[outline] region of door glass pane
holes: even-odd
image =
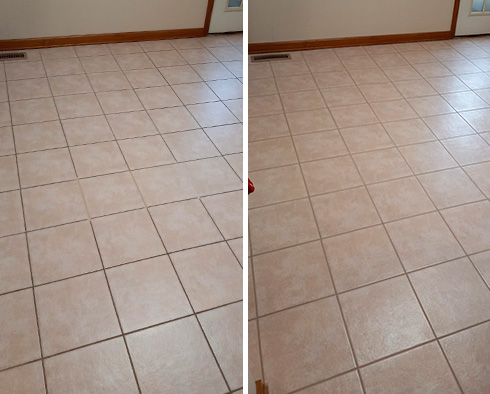
[[[485,7],[485,11],[489,12],[490,10],[490,0],[487,0]]]
[[[483,8],[484,0],[473,0],[472,12],[482,12],[483,10]]]
[[[228,0],[228,8],[240,8],[242,3],[242,0]]]

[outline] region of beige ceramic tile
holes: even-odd
[[[120,91],[103,92],[97,93],[97,97],[104,112],[104,113],[109,114],[143,110],[143,106],[133,90],[124,90]]]
[[[109,392],[116,394],[136,394],[138,389],[123,338],[116,338],[50,358],[45,361],[46,379],[49,392],[56,394],[71,394],[88,391],[94,394],[101,394]],[[76,374],[72,373],[73,369],[77,370]]]
[[[131,54],[123,54],[115,55],[115,58],[122,70],[150,69],[155,67],[151,61],[146,54],[142,53],[135,53]]]
[[[26,62],[6,63],[5,68],[6,77],[7,81],[45,77],[46,75],[42,61],[30,61]]]
[[[474,264],[488,285],[490,284],[490,252],[489,251],[481,253],[471,256],[471,259]]]
[[[248,139],[250,142],[265,139],[278,137],[289,136],[289,127],[284,114],[279,114],[275,115],[269,115],[253,118],[249,118],[249,124]],[[306,116],[301,115],[302,119],[306,118]],[[306,114],[302,112],[294,114]]]
[[[464,135],[474,134],[475,132],[465,121],[459,114],[448,114],[446,115],[442,115],[431,117],[424,118],[424,121],[436,136],[441,139],[456,137]]]
[[[0,127],[0,156],[6,155],[15,154],[14,141],[13,135],[11,127]],[[0,105],[0,113],[1,113],[1,103]],[[0,121],[0,125],[1,124],[1,120]],[[0,118],[1,119],[1,114]],[[10,120],[9,123],[10,125]]]
[[[204,130],[207,135],[220,152],[222,154],[229,154],[238,153],[243,151],[243,125],[239,124],[234,124],[232,125],[220,126],[209,128],[207,128]]]
[[[124,333],[191,314],[192,310],[168,256],[162,256],[107,270],[108,280]]]
[[[119,172],[127,170],[128,168],[121,152],[116,142],[105,142],[103,143],[91,144],[87,145],[71,147],[70,150],[77,173],[78,176],[82,178]]]
[[[349,86],[347,87],[339,87],[327,89],[322,90],[321,92],[329,108],[349,105],[364,104],[366,101],[363,95],[357,86]]]
[[[109,267],[155,256],[165,254],[165,250],[149,215],[146,210],[136,210],[98,218],[93,220],[93,226],[102,259],[105,267]]]
[[[22,196],[27,230],[34,230],[58,225],[82,220],[87,218],[87,214],[79,184],[75,181],[66,182],[26,189],[22,190]]]
[[[16,149],[17,153],[22,153],[40,150],[58,148],[66,146],[66,142],[61,125],[59,121],[52,121],[48,122],[29,124],[17,126],[13,128],[14,132]]]
[[[262,253],[318,239],[318,233],[313,213],[308,199],[304,199],[251,210],[249,214],[249,223],[250,237],[254,254]]]
[[[39,79],[35,79],[12,81],[8,81],[8,97],[10,101],[24,100],[29,99],[48,97],[51,97],[51,92],[50,87],[46,78],[41,78]],[[7,101],[6,97],[3,101]]]
[[[231,113],[223,103],[219,102],[214,102],[212,103],[208,103],[191,105],[187,106],[187,108],[202,128],[229,124],[238,123],[238,119]]]
[[[293,138],[297,153],[300,161],[309,161],[344,155],[348,154],[348,151],[343,139],[337,130],[331,130],[329,131],[299,135]]]
[[[37,99],[25,100],[13,102],[10,105],[11,109],[12,123],[14,125],[18,125],[22,124],[49,121],[58,119],[58,114],[52,98],[39,98]],[[0,113],[0,124],[7,126],[7,124],[1,124],[7,122],[2,122],[2,116]],[[60,116],[64,115],[60,108]]]
[[[190,130],[199,128],[199,125],[190,113],[185,107],[176,107],[172,108],[167,108],[148,111],[151,118],[161,134],[169,133],[173,132]]]
[[[142,111],[140,112],[134,112],[108,115],[107,119],[113,132],[117,139],[131,138],[158,134],[158,131],[150,118],[146,112]]]
[[[191,66],[199,75],[203,80],[208,81],[214,80],[234,78],[234,75],[225,67],[219,63],[209,63],[205,64],[198,64]]]
[[[220,392],[224,393],[228,390],[204,336],[195,317],[189,317],[132,334],[127,337],[129,349],[140,386],[145,393],[152,394],[167,394],[174,393],[183,394],[190,393],[213,394]],[[165,353],[168,357],[160,357]]]
[[[176,100],[176,105],[180,105],[180,101],[185,105],[203,103],[211,102],[220,100],[213,92],[205,83],[201,82],[196,83],[188,83],[176,85],[172,85],[172,89],[177,95],[180,100]],[[171,106],[170,104],[165,106]]]
[[[101,216],[145,207],[140,194],[129,172],[114,174],[84,179],[79,182],[81,186],[90,216],[93,217]]]
[[[325,103],[320,92],[316,91],[308,91],[304,92],[286,93],[280,95],[284,110],[286,113],[304,110],[310,110],[317,109],[325,107]]]
[[[400,148],[401,153],[408,163],[415,174],[417,174],[445,169],[453,167],[457,167],[457,163],[451,156],[439,141],[425,143],[406,146]]]
[[[344,291],[403,273],[403,269],[393,248],[384,228],[380,226],[369,228],[334,237],[324,240],[324,244],[328,261],[332,271],[333,279],[335,283],[337,291]]]
[[[345,293],[340,295],[340,302],[346,321],[357,359],[360,365],[373,361],[432,339],[433,335],[428,323],[406,277],[398,277]],[[385,338],[390,338],[389,342]]]
[[[120,148],[128,165],[131,170],[175,163],[175,160],[161,136],[150,136],[124,140],[118,142]]]
[[[339,127],[343,128],[366,125],[371,124],[379,123],[378,119],[368,104],[362,104],[360,105],[349,106],[334,108],[331,111],[333,116],[338,126]],[[353,113],[356,116],[352,116]]]
[[[149,110],[170,107],[176,107],[182,105],[182,102],[177,96],[174,92],[173,88],[166,86],[159,87],[155,87],[139,89],[135,90],[137,94],[139,99],[145,108]],[[135,101],[128,110],[118,111],[116,112],[127,112],[130,110],[136,110],[136,101]]]
[[[388,101],[384,102],[372,103],[371,106],[374,111],[381,122],[386,122],[404,120],[415,118],[417,118],[417,114],[405,100],[396,100],[394,101]]]
[[[0,127],[5,128],[3,129],[7,129],[7,128],[3,126],[11,126],[12,122],[11,119],[11,115],[9,103],[0,103]]]
[[[211,218],[199,200],[191,200],[187,201],[173,203],[150,208],[150,213],[154,221],[159,233],[168,252],[172,252],[180,250],[208,244],[219,241],[223,239]]]
[[[164,67],[171,66],[186,65],[187,63],[185,59],[175,50],[164,50],[166,51],[149,52],[148,55],[156,67]]]
[[[463,168],[465,171],[482,191],[486,194],[487,197],[490,197],[490,180],[487,175],[490,170],[490,163],[483,163],[474,165]]]
[[[159,69],[162,75],[163,75],[170,85],[186,83],[201,82],[201,79],[191,66],[187,65],[182,65],[180,66],[163,67]],[[207,65],[201,65],[204,66],[209,66]],[[219,64],[219,66],[224,67]],[[233,77],[231,73],[229,74]]]
[[[19,191],[11,191],[9,192],[0,193],[0,236],[4,236],[8,235],[17,234],[25,231],[24,222],[23,210],[21,198]]]
[[[243,194],[241,190],[236,192],[226,193],[206,197],[201,200],[210,215],[225,239],[231,239],[243,236]]]
[[[423,307],[437,335],[442,336],[486,320],[490,319],[490,311],[486,306],[490,301],[490,291],[468,258],[464,258],[421,270],[410,274],[411,281]]]
[[[96,116],[94,117],[89,117],[73,119],[70,119],[62,121],[63,128],[67,141],[70,146],[95,143],[114,140],[114,136],[105,117],[103,116]]]
[[[372,202],[365,188],[355,188],[357,189],[346,190],[312,198],[312,203],[319,226],[322,237],[327,237],[358,229],[375,225],[380,223],[380,219]]]
[[[93,88],[95,92],[101,92],[115,90],[123,90],[132,88],[127,80],[124,73],[120,71],[115,72],[98,73],[88,74],[88,77]]]
[[[402,97],[396,87],[391,83],[384,83],[380,84],[375,84],[363,85],[359,87],[362,93],[368,102],[374,102],[392,100],[401,99]]]
[[[413,174],[403,158],[397,150],[398,149],[384,149],[386,150],[381,150],[354,155],[353,158],[360,173],[364,180],[367,184],[390,180],[403,177],[409,176]]]
[[[255,288],[259,314],[264,315],[331,295],[334,291],[324,253],[320,241],[315,242],[257,256],[253,260],[253,270],[255,277]],[[300,265],[296,264],[300,260],[304,262]]]
[[[102,55],[98,56],[81,57],[80,60],[84,69],[86,73],[106,72],[113,71],[119,71],[120,68],[112,55]]]
[[[0,158],[0,192],[10,191],[15,190],[20,188],[19,184],[19,180],[17,168],[17,161],[15,156],[5,156]]]
[[[36,301],[42,345],[44,355],[50,355],[85,345],[120,334],[120,329],[105,277],[103,272],[97,272],[35,288]]]
[[[163,78],[161,74],[158,70],[150,69],[143,70],[134,70],[125,72],[126,77],[133,88],[143,88],[160,86],[164,86],[168,85],[167,81]]]
[[[490,131],[490,123],[489,119],[490,109],[479,109],[481,110],[468,111],[461,114],[466,121],[478,132],[483,132]]]
[[[433,95],[437,95],[437,91],[433,89],[427,81],[423,80],[409,80],[403,81],[395,82],[395,86],[401,93],[405,98],[411,98],[429,96]]]
[[[76,58],[58,58],[60,59],[44,60],[44,66],[46,70],[46,74],[50,77],[56,76],[78,74],[83,74],[84,70],[80,61]]]
[[[371,125],[342,129],[340,131],[345,142],[351,154],[372,150],[392,147],[393,145],[389,135],[386,132],[382,125]]]
[[[20,234],[12,236],[0,238],[0,294],[9,292],[32,286],[27,245],[25,235]]]
[[[355,366],[343,324],[339,308],[334,296],[322,300],[297,307],[260,319],[259,323],[264,372],[268,382],[269,387],[272,392],[287,392],[304,387],[348,370]],[[296,372],[294,374],[288,373],[292,370]],[[317,367],[322,364],[322,368]]]
[[[290,129],[292,134],[298,134],[321,131],[335,129],[336,127],[335,123],[328,109],[317,109],[317,110],[294,112],[286,114]]]
[[[12,369],[0,373],[0,384],[6,393],[16,393],[23,394],[34,393],[45,394],[44,379],[42,363],[40,361],[28,364]]]
[[[37,285],[78,275],[102,269],[102,266],[92,229],[89,222],[83,221],[84,222],[74,223],[28,233],[30,259],[34,284]]]
[[[477,135],[460,137],[443,141],[443,144],[454,157],[460,165],[464,165],[473,164],[490,160],[490,146],[487,142]]]
[[[298,392],[298,393],[303,394],[322,394],[326,392],[330,394],[344,394],[342,393],[360,394],[362,393],[362,389],[360,381],[357,372],[351,372],[316,385],[305,389]]]
[[[464,252],[452,233],[443,220],[439,213],[431,213],[390,223],[386,225],[387,230],[401,260],[403,264],[408,271],[464,256]]]
[[[195,130],[173,133],[165,134],[164,139],[178,162],[201,159],[218,156],[220,155],[220,153],[208,137],[202,130]]]
[[[296,155],[293,143],[290,137],[280,138],[253,142],[249,144],[249,170],[253,171],[270,168],[297,163]]]
[[[102,110],[94,93],[55,97],[56,105],[61,119],[65,119],[91,116],[102,115]]]
[[[368,394],[400,394],[429,392],[431,391],[452,394],[460,393],[458,385],[448,365],[446,360],[437,343],[430,343],[367,367],[361,370],[361,375]]]
[[[0,301],[0,328],[2,335],[0,338],[0,345],[2,349],[2,357],[0,361],[0,367],[2,370],[6,368],[32,361],[41,357],[40,347],[36,319],[36,313],[33,295],[31,288],[1,296]]]

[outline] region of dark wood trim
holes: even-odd
[[[269,394],[268,386],[265,384],[260,380],[259,380],[255,382],[256,388],[256,393],[259,394]]]
[[[71,36],[66,36],[22,39],[0,40],[0,51],[10,50],[31,49],[64,46],[114,43],[123,42],[145,41],[169,39],[202,37],[208,35],[214,3],[214,0],[208,0],[205,19],[203,28],[180,29],[170,30],[130,32],[98,34]]]
[[[325,39],[294,41],[273,42],[263,43],[252,43],[248,45],[249,53],[262,53],[305,50],[332,48],[340,47],[391,44],[422,41],[445,40],[454,38],[455,34],[460,4],[460,0],[455,0],[451,24],[451,29],[447,31],[420,33],[356,37],[352,37]]]
[[[206,14],[204,26],[204,35],[207,35],[209,32],[210,25],[211,21],[212,13],[214,5],[214,0],[208,0],[208,4]]]
[[[451,28],[450,33],[451,31],[451,38],[454,38],[455,36],[456,31],[457,23],[459,12],[460,4],[460,0],[455,0],[452,19]]]

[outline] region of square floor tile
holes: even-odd
[[[215,62],[219,61],[206,49],[202,48],[197,49],[191,48],[193,49],[185,49],[179,50],[180,55],[190,64],[209,63]]]
[[[436,209],[423,189],[414,177],[410,177],[372,185],[368,187],[370,193],[383,221],[391,221],[428,212]]]
[[[140,194],[129,172],[125,172],[84,179],[79,182],[84,194],[87,207],[91,217],[103,216],[144,207],[144,204]]]
[[[6,78],[8,81],[25,79],[38,78],[45,77],[46,75],[42,61],[28,61],[26,62],[21,62],[9,63],[5,65]]]
[[[182,65],[180,66],[163,67],[159,69],[159,70],[163,76],[167,81],[171,85],[187,83],[201,82],[202,80],[200,76],[194,71],[193,67],[186,65]],[[230,78],[234,76],[230,73]],[[204,66],[209,66],[207,65],[201,65]],[[220,66],[224,68],[221,64]]]
[[[229,111],[223,103],[219,102],[215,102],[209,103],[190,105],[186,107],[189,110],[201,127],[210,127],[229,124],[238,123],[238,119]]]
[[[77,74],[83,74],[84,70],[78,58],[59,58],[61,59],[44,60],[44,66],[46,70],[46,74],[51,77],[52,76],[68,75]]]
[[[442,209],[457,205],[473,202],[485,199],[485,197],[467,175],[459,168],[448,170],[423,175],[418,177],[424,188],[438,209]]]
[[[489,251],[481,253],[471,256],[471,259],[474,264],[488,285],[490,284],[490,252]]]
[[[410,392],[414,393],[421,392],[442,392],[450,394],[460,393],[458,385],[446,360],[437,343],[430,343],[380,362],[361,369],[361,374],[367,393],[392,394],[401,394]]]
[[[303,199],[255,209],[249,212],[249,221],[250,237],[254,254],[262,253],[275,250],[318,239],[318,232],[309,200]]]
[[[243,186],[241,181],[232,169],[223,158],[212,158],[187,162],[182,165],[182,167],[187,177],[191,184],[198,194],[200,196],[208,195],[231,191],[241,190]]]
[[[169,133],[173,132],[190,130],[199,128],[199,125],[190,113],[185,107],[176,107],[172,108],[167,108],[147,111],[161,134]]]
[[[451,156],[439,141],[425,143],[406,146],[401,147],[399,150],[408,163],[415,174],[417,174],[434,171],[445,169],[453,167],[457,167],[458,164]]]
[[[408,103],[407,101],[403,100],[394,100],[396,101],[391,101],[372,103],[371,106],[374,111],[378,117],[382,122],[386,122],[404,120],[410,119],[417,118],[417,114]]]
[[[131,89],[131,86],[127,80],[124,73],[120,71],[115,72],[111,72],[99,73],[88,74],[88,77],[93,88],[95,92],[101,92],[115,90],[120,90]]]
[[[9,292],[32,286],[26,239],[24,234],[20,234],[12,236],[0,238],[0,294]]]
[[[161,136],[150,136],[146,137],[136,138],[119,141],[119,145],[128,164],[131,170],[175,163],[175,160]]]
[[[264,372],[268,380],[268,385],[273,392],[289,392],[317,382],[355,367],[352,354],[342,321],[341,314],[335,296],[304,305],[259,319],[260,335]],[[292,374],[287,372],[292,370],[296,372]]]
[[[124,333],[191,314],[192,310],[168,256],[162,256],[107,270],[107,276]]]
[[[146,209],[131,211],[94,219],[93,224],[95,235],[98,243],[104,266],[108,267],[165,254],[165,250],[151,219]]]
[[[134,70],[125,72],[126,77],[133,88],[146,88],[151,87],[164,86],[168,85],[167,81],[164,79],[159,71],[154,69],[146,69],[144,70]]]
[[[21,153],[49,149],[58,148],[66,146],[66,142],[62,127],[59,121],[52,121],[48,122],[30,124],[15,126],[13,127],[14,132],[16,148],[17,153]]]
[[[343,128],[373,124],[379,123],[379,121],[369,105],[365,104],[349,106],[333,108],[331,111],[334,118],[339,128]]]
[[[488,176],[490,169],[490,163],[482,163],[474,165],[465,167],[465,171],[482,191],[486,194],[487,197],[490,197],[490,179]]]
[[[81,117],[102,115],[102,110],[94,93],[85,94],[55,97],[57,107],[61,119],[65,119]]]
[[[190,184],[181,168],[176,165],[167,165],[164,166],[133,171],[133,175],[147,205],[148,206],[164,204],[171,202],[189,199],[197,197],[197,193]]]
[[[13,135],[11,127],[0,127],[0,156],[6,155],[15,154],[14,141]],[[1,113],[1,106],[0,104],[0,113]],[[0,121],[0,125],[1,124],[1,120]],[[10,121],[9,119],[9,123],[10,125]],[[1,114],[0,118],[1,119]]]
[[[3,369],[38,359],[41,355],[33,294],[31,289],[29,289],[0,296],[0,323],[0,328],[2,335],[0,338],[0,345],[2,348],[2,357],[0,361],[0,368]]]
[[[243,365],[242,348],[243,340],[242,335],[243,307],[243,303],[236,303],[227,306],[200,314],[198,318],[222,369],[225,376],[231,388],[234,389],[241,387],[243,380]]]
[[[380,219],[372,202],[365,188],[354,189],[337,192],[312,198],[313,208],[315,212],[322,237],[327,237],[358,229],[375,225],[381,223]]]
[[[0,373],[0,386],[8,393],[36,393],[45,394],[43,368],[40,360],[38,361],[8,370]]]
[[[4,157],[0,157],[0,192],[10,191],[15,190],[20,188],[19,184],[19,180],[17,168],[17,161],[15,156],[6,156]]]
[[[365,229],[334,237],[324,240],[325,249],[337,291],[344,291],[404,273],[403,269],[383,226],[377,226],[371,228]]]
[[[39,98],[37,99],[25,100],[13,102],[11,104],[12,124],[17,125],[29,123],[43,122],[58,119],[58,113],[52,98]],[[1,122],[2,116],[0,113],[0,124],[5,122]],[[63,113],[60,108],[60,114],[64,114]],[[8,109],[8,103],[7,105],[7,111]]]
[[[163,86],[161,87],[154,87],[141,89],[137,89],[136,92],[144,107],[148,110],[170,107],[177,107],[182,105],[182,103],[171,87],[167,86]]]
[[[456,111],[441,97],[439,96],[430,96],[426,97],[412,98],[408,99],[409,103],[421,117],[426,116],[430,116],[446,114],[451,113]]]
[[[382,125],[368,125],[366,126],[360,126],[351,128],[341,129],[340,131],[345,142],[351,154],[372,150],[394,147],[390,137],[386,132]]]
[[[138,42],[139,46],[146,52],[150,52],[168,50],[173,50],[174,48],[169,40],[159,40],[155,41],[148,41]]]
[[[362,104],[367,103],[363,95],[359,89],[355,86],[349,86],[347,87],[339,87],[322,90],[321,92],[329,108],[349,105]],[[325,105],[320,105],[321,108]]]
[[[242,270],[236,259],[226,243],[223,242],[179,252],[171,255],[171,258],[184,288],[189,298],[194,310],[197,312],[240,300],[242,297]]]
[[[444,77],[431,78],[427,81],[436,89],[439,94],[453,93],[457,92],[466,91],[470,89],[457,77],[455,76],[448,76]]]
[[[190,317],[128,335],[127,340],[129,349],[141,389],[148,394],[181,394],[188,393],[213,394],[220,392],[224,392],[228,390],[206,340],[195,317]],[[160,357],[165,353],[167,357]]]
[[[202,202],[225,239],[231,239],[243,236],[243,212],[242,199],[243,201],[242,191],[236,191],[238,192],[224,193],[206,197],[202,199]]]
[[[235,78],[233,74],[225,67],[219,63],[208,63],[206,64],[198,64],[191,66],[199,75],[203,80],[208,81],[223,79]],[[187,82],[198,82],[194,80],[191,80]],[[162,70],[162,74],[166,72]],[[186,81],[181,82],[186,84]]]
[[[286,114],[291,132],[293,134],[298,134],[321,131],[335,129],[336,127],[335,123],[328,109],[318,109],[316,110],[296,112]],[[249,122],[249,129],[253,122]]]
[[[207,135],[218,149],[222,155],[228,154],[239,153],[243,151],[243,125],[239,124],[234,124],[232,125],[219,126],[211,128],[207,128],[204,130]]]
[[[29,248],[34,284],[37,285],[70,277],[102,269],[102,266],[97,247],[91,227],[88,222],[84,222],[74,223],[28,233]]]
[[[336,191],[362,185],[362,181],[354,163],[351,158],[347,156],[335,158],[324,160],[311,162],[302,164],[303,175],[310,195],[314,195]]]
[[[312,70],[314,78],[319,88],[323,89],[346,86],[351,86],[355,85],[353,78],[357,81],[355,73],[352,74],[352,77],[347,71],[319,72],[317,74],[317,70]],[[375,71],[380,71],[376,75],[367,77],[367,78],[371,77],[374,82],[373,83],[379,82],[383,82],[387,81],[386,77],[380,70],[372,69],[368,72]]]
[[[78,176],[81,177],[88,177],[124,171],[128,169],[123,156],[116,142],[106,142],[102,143],[71,147],[70,149]]]
[[[88,117],[64,120],[62,122],[65,135],[69,145],[72,146],[76,145],[89,144],[114,140],[114,136],[105,117],[103,116],[96,116],[94,117]]]
[[[431,117],[424,118],[424,121],[438,138],[442,139],[461,136],[464,135],[474,134],[475,132],[465,121],[459,114],[448,114],[446,115],[442,115]]]
[[[10,235],[20,233],[25,231],[24,224],[24,220],[22,203],[19,191],[10,191],[8,192],[0,193],[0,236]]]
[[[0,103],[0,127],[6,126],[10,126],[12,123],[11,119],[11,115],[9,103]]]
[[[322,108],[326,106],[323,98],[319,91],[313,91],[299,92],[291,93],[287,93],[281,94],[281,100],[284,107],[284,112],[292,112],[304,110],[310,110]]]
[[[339,295],[341,305],[357,359],[360,365],[365,364],[424,342],[433,339],[433,335],[429,325],[406,277],[405,276],[391,279]],[[385,338],[390,338],[389,342]]]
[[[82,75],[71,75],[52,77],[49,78],[49,81],[53,95],[53,96],[70,95],[89,93],[94,92],[86,75],[80,74]]]
[[[423,80],[409,80],[405,81],[394,82],[397,88],[405,98],[411,98],[429,96],[433,95],[437,95],[437,91],[432,88],[427,81]]]
[[[470,136],[464,136],[443,141],[444,145],[452,155],[453,155],[460,165],[468,165],[490,160],[490,145],[478,135],[472,135]]]
[[[427,79],[428,78],[438,77],[445,76],[449,76],[453,75],[451,71],[441,63],[427,63],[425,64],[418,64],[414,65],[414,67],[420,75]]]
[[[442,215],[457,238],[461,243],[466,252],[469,254],[475,253],[490,249],[490,202],[485,201],[452,208],[442,211]]]
[[[466,393],[471,394],[476,394],[485,392],[490,390],[490,381],[488,378],[488,367],[490,364],[490,352],[487,344],[490,340],[490,323],[485,323],[440,340],[444,350],[458,380]]]
[[[460,114],[477,132],[485,132],[490,131],[490,122],[489,118],[490,114],[490,109],[478,109],[480,110],[466,111]]]
[[[255,290],[257,297],[258,312],[260,316],[305,303],[324,297],[332,295],[334,291],[323,249],[319,241],[313,242],[253,257],[253,269],[255,281]],[[303,264],[297,265],[299,260],[303,260]]]
[[[131,54],[121,54],[115,55],[115,58],[122,70],[126,70],[147,69],[155,67],[151,61],[146,54],[142,53],[135,53]]]
[[[180,99],[184,105],[203,103],[211,102],[220,100],[206,84],[202,82],[197,83],[189,83],[176,85],[172,86],[172,88]],[[176,105],[180,104],[180,100],[175,100],[178,102]]]
[[[344,393],[357,394],[362,394],[362,389],[360,381],[357,372],[351,372],[346,374],[345,374],[313,386],[311,386],[298,392],[298,393],[303,394],[320,394],[325,392],[333,394],[340,394]]]
[[[50,355],[85,345],[121,334],[120,329],[105,277],[103,272],[97,272],[35,288],[36,301],[38,310],[38,315],[43,351],[44,355]]]
[[[301,75],[289,76],[280,77],[276,79],[260,80],[254,80],[254,87],[256,89],[258,94],[252,94],[255,95],[259,95],[266,94],[264,90],[269,90],[268,94],[273,94],[278,91],[281,93],[289,93],[302,91],[317,90],[317,86],[311,74],[305,74]],[[232,82],[241,83],[236,80]],[[272,81],[269,83],[266,81]]]
[[[106,44],[100,44],[98,45],[86,45],[73,47],[76,53],[79,57],[90,56],[95,56],[111,54]]]
[[[51,92],[50,87],[46,78],[41,78],[39,79],[35,79],[12,81],[8,81],[8,97],[10,101],[24,100],[29,99],[48,97],[51,97]],[[8,101],[6,97],[3,101]]]
[[[112,54],[116,55],[121,54],[129,54],[134,53],[143,52],[143,50],[141,46],[136,42],[124,42],[122,43],[108,44],[108,46]]]
[[[77,57],[76,52],[75,52],[73,47],[55,47],[53,48],[44,48],[40,50],[40,54],[41,54],[43,60],[57,59],[70,58],[75,58]]]
[[[186,65],[187,61],[175,50],[164,50],[166,51],[149,52],[148,55],[156,67],[166,67],[171,66]]]
[[[115,114],[108,115],[107,118],[113,132],[117,139],[131,138],[158,134],[157,129],[148,115],[144,110],[139,112],[135,112]]]
[[[466,92],[461,92],[446,94],[442,97],[457,111],[475,110],[488,107],[488,104],[484,101],[477,95],[473,92],[470,91]]]
[[[199,200],[188,200],[150,208],[150,213],[161,236],[168,252],[171,252],[203,245],[219,241],[223,239],[208,213],[202,205]]]
[[[469,88],[474,89],[472,90],[479,89],[490,88],[490,76],[484,73],[475,73],[473,74],[468,74],[460,75],[459,77]]]
[[[163,138],[168,145],[172,153],[179,162],[206,158],[211,157],[220,156],[220,153],[205,133],[201,129],[188,131],[165,134]]]
[[[490,318],[490,312],[487,306],[490,302],[490,291],[468,258],[464,258],[421,270],[410,274],[411,281],[423,307],[437,335],[442,336],[486,320]]]
[[[100,102],[104,113],[109,114],[143,110],[143,106],[133,90],[124,90],[120,91],[102,92],[97,93],[97,98]]]
[[[352,77],[352,78],[358,85],[365,84],[378,83],[382,83],[389,82],[387,76],[381,69],[375,68],[359,70],[350,70],[349,73]]]
[[[413,174],[403,158],[397,150],[398,149],[384,149],[386,150],[381,150],[354,155],[353,158],[360,173],[364,180],[368,184],[409,176]]]
[[[255,96],[249,97],[249,117],[251,118],[255,117],[275,114],[283,112],[283,107],[279,95],[266,95],[262,96]]]
[[[368,102],[374,102],[392,100],[401,99],[402,96],[397,89],[393,84],[388,82],[389,83],[375,84],[363,85],[359,87],[367,101]]]
[[[308,161],[334,157],[348,154],[347,148],[339,132],[335,130],[326,131],[317,133],[305,134],[294,137],[294,143],[300,161]],[[272,144],[274,140],[271,140],[267,143]]]
[[[272,139],[253,142],[249,144],[249,170],[253,171],[281,166],[289,164],[293,164],[297,162],[295,147],[291,138],[289,137],[282,138]]]
[[[268,115],[260,117],[250,118],[249,119],[248,141],[251,142],[271,138],[288,136],[290,135],[289,130],[288,123],[284,114],[276,114],[274,115]],[[309,116],[302,116],[305,119]],[[314,114],[311,114],[311,118],[313,118]],[[305,123],[300,121],[297,123]],[[294,124],[294,121],[290,122]],[[333,128],[335,128],[334,124]]]
[[[67,148],[56,149],[27,153],[18,155],[18,165],[21,184],[23,188],[64,181],[72,180],[76,178],[75,172],[69,152]]]
[[[108,392],[116,394],[136,394],[138,390],[124,341],[121,337],[65,353],[45,360],[46,379],[49,392],[54,394],[82,392],[86,390],[94,394],[102,394]],[[74,369],[78,370],[76,374],[71,373]]]
[[[243,98],[243,84],[239,81],[235,79],[229,79],[227,80],[221,80],[211,81],[207,83],[207,84],[221,100],[226,100]]]
[[[119,66],[112,55],[100,55],[102,56],[97,56],[81,57],[80,60],[84,69],[86,73],[106,72],[113,71],[119,71],[120,67]]]
[[[82,220],[87,218],[87,214],[85,206],[78,182],[74,181],[66,182],[26,189],[22,191],[27,230],[34,230],[58,225]]]

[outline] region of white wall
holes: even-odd
[[[262,42],[292,41],[333,38],[412,33],[443,31],[450,31],[454,0],[293,0],[249,0],[249,42],[255,43]]]
[[[208,0],[0,0],[0,40],[10,39],[48,37],[108,33],[195,28],[203,28]]]
[[[482,15],[474,15],[470,16],[470,13],[472,5],[472,0],[461,0],[460,5],[457,24],[456,33],[457,36],[471,35],[482,34],[490,34],[490,14]]]

